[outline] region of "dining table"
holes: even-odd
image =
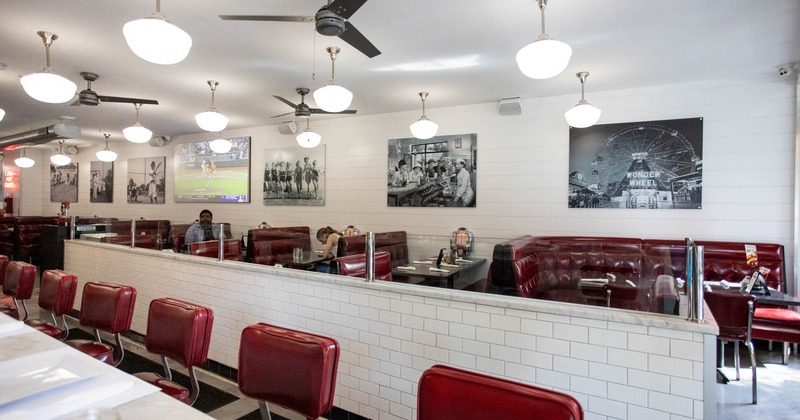
[[[158,388],[79,351],[0,312],[0,419],[44,420],[49,419],[114,419],[119,420],[149,418],[210,419],[213,418],[161,392]]]
[[[396,282],[408,277],[409,283],[420,284],[437,287],[444,287],[452,289],[464,289],[477,282],[482,279],[476,277],[467,275],[473,273],[475,269],[486,262],[485,258],[456,259],[453,263],[441,263],[437,265],[438,257],[430,257],[424,259],[411,261],[408,265],[396,267],[392,269],[392,275]]]

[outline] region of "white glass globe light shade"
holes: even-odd
[[[538,79],[545,79],[553,77],[559,74],[566,68],[569,63],[572,51],[571,47],[565,43],[550,39],[544,33],[538,40],[526,46],[519,50],[516,56],[516,60],[522,73],[531,78]]]
[[[424,116],[409,126],[413,136],[419,139],[428,139],[436,135],[438,129],[438,125]]]
[[[32,98],[45,103],[63,103],[68,101],[74,97],[77,89],[77,85],[68,79],[56,74],[50,70],[46,69],[41,72],[29,74],[21,78],[20,81],[26,93]]]
[[[144,127],[137,121],[134,125],[128,127],[123,130],[123,134],[126,139],[134,143],[145,143],[149,141],[152,137],[152,131]]]
[[[564,114],[569,125],[576,128],[584,128],[589,127],[597,123],[601,115],[601,110],[598,108],[591,105],[587,102],[583,100]]]
[[[34,160],[28,157],[24,156],[17,158],[14,162],[18,167],[23,168],[29,168],[34,166],[35,162]]]
[[[213,132],[219,132],[225,129],[228,123],[229,119],[219,112],[218,111],[209,109],[209,110],[196,114],[195,118],[198,125],[202,130]]]
[[[354,95],[348,90],[337,84],[332,82],[314,91],[313,96],[318,107],[327,112],[340,112],[346,110],[351,104]]]
[[[213,152],[218,153],[225,153],[229,152],[232,148],[232,144],[228,139],[218,138],[210,142],[209,141],[209,146]]]
[[[178,63],[186,58],[192,46],[192,38],[183,30],[165,20],[160,14],[156,13],[153,16],[128,22],[123,27],[123,33],[129,47],[136,55],[145,60],[156,64],[169,65]]]
[[[96,154],[97,158],[101,161],[106,162],[111,162],[115,161],[118,156],[118,154],[108,149],[103,149],[105,150],[98,151]]]
[[[51,156],[50,159],[51,163],[52,163],[57,166],[62,166],[67,165],[71,162],[71,158],[70,157],[59,152],[59,153]]]
[[[321,135],[312,131],[309,127],[305,130],[296,137],[298,145],[305,148],[313,148],[319,145],[321,140]]]

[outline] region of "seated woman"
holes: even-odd
[[[338,250],[338,242],[341,235],[339,232],[329,226],[318,229],[316,236],[319,241],[323,244],[323,248],[322,255],[325,260],[328,260],[335,258]],[[329,272],[329,261],[324,261],[316,265],[318,272]]]

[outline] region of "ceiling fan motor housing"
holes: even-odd
[[[300,103],[296,108],[295,112],[295,116],[300,117],[308,117],[311,115],[311,111],[309,106],[304,103]]]
[[[340,16],[328,10],[327,7],[324,7],[318,11],[315,17],[316,21],[316,29],[318,33],[327,36],[340,36],[345,30],[345,20]]]
[[[92,90],[86,89],[79,92],[79,103],[83,105],[95,106],[99,105],[99,99],[97,93]]]

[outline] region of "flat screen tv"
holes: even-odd
[[[206,140],[176,144],[174,157],[175,193],[174,202],[244,203],[250,203],[250,166],[251,144],[250,137],[234,137],[226,139],[232,143],[231,151],[224,153],[214,153],[209,146],[210,140]]]

